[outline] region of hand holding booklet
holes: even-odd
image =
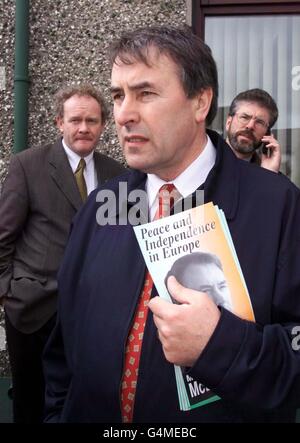
[[[254,315],[249,295],[230,233],[223,211],[211,203],[203,205],[145,224],[134,227],[135,234],[150,274],[160,296],[172,303],[171,298],[166,285],[168,277],[172,275],[185,287],[207,293],[218,306],[222,306],[244,319],[254,321]],[[185,368],[174,365],[180,410],[186,411],[221,399],[208,388],[204,386],[200,380],[196,380],[186,373]]]

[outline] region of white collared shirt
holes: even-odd
[[[94,150],[88,156],[84,157],[86,163],[86,167],[84,170],[84,176],[87,188],[87,193],[88,195],[97,187],[98,183],[97,176],[94,163]],[[68,147],[62,138],[62,143],[70,164],[72,170],[74,174],[76,170],[81,157],[73,151]]]
[[[203,150],[197,158],[178,176],[172,182],[183,197],[184,198],[196,191],[205,181],[216,160],[216,150],[207,134],[207,142]],[[147,174],[146,189],[148,197],[150,215],[150,219],[153,220],[158,206],[158,192],[161,186],[167,183],[154,174]]]

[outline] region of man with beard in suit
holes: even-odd
[[[226,122],[226,130],[227,136],[226,141],[238,158],[251,162],[274,172],[279,172],[281,161],[281,151],[279,143],[272,134],[271,129],[277,121],[278,115],[278,109],[276,104],[272,97],[265,91],[261,89],[256,88],[241,92],[235,97],[230,106]]]

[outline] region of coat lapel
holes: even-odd
[[[49,163],[51,170],[51,175],[58,187],[61,191],[66,197],[74,208],[77,210],[82,206],[82,202],[78,188],[70,165],[66,154],[63,148],[61,140],[58,140],[53,146],[51,155],[49,159]]]
[[[209,174],[204,185],[204,189],[205,203],[211,201],[221,209],[224,211],[227,220],[231,220],[235,218],[238,206],[240,183],[240,160],[236,158],[236,157],[230,148],[220,136],[215,132],[210,130],[206,130],[217,151],[216,162]]]

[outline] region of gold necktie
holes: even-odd
[[[82,158],[79,162],[79,163],[75,172],[75,176],[79,191],[83,202],[86,201],[87,197],[87,189],[85,180],[84,175],[84,170],[86,166],[85,160]]]

